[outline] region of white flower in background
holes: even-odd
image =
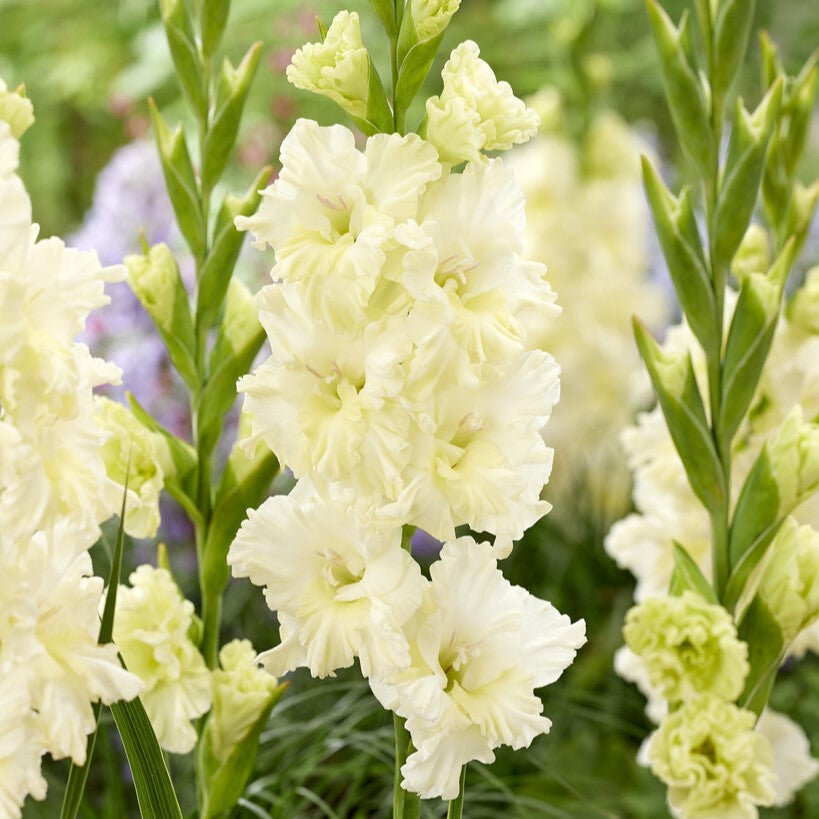
[[[438,151],[442,161],[456,165],[463,161],[482,162],[482,151],[509,150],[513,145],[524,143],[536,134],[540,121],[536,113],[515,96],[510,85],[504,81],[498,82],[490,66],[479,57],[480,52],[476,43],[468,39],[453,50],[442,72],[443,89],[440,95],[431,97],[426,102],[426,137]]]
[[[130,576],[131,587],[120,586],[117,597],[113,636],[127,667],[145,684],[141,699],[163,749],[173,753],[186,753],[193,749],[198,734],[190,721],[205,713],[211,705],[211,682],[210,673],[198,649],[189,636],[194,614],[193,604],[184,599],[169,572],[145,564],[138,567]]]
[[[411,646],[411,665],[386,678],[371,678],[371,688],[383,705],[405,718],[415,749],[402,768],[403,787],[426,797],[456,798],[460,768],[470,760],[494,761],[494,749],[504,744],[517,748],[528,747],[535,736],[549,731],[552,722],[542,715],[543,705],[533,689],[553,683],[572,662],[577,650],[586,642],[584,621],[573,622],[546,603],[504,580],[490,546],[467,537],[445,544],[440,559],[431,568],[431,582],[426,583],[423,604],[403,629]]]
[[[772,750],[774,781],[773,779],[774,798],[773,805],[779,807],[789,804],[800,789],[819,774],[819,761],[811,756],[809,741],[801,727],[785,715],[767,708],[762,712],[755,729],[767,738]]]
[[[801,727],[788,717],[766,707],[757,721],[755,730],[767,739],[771,747],[774,797],[773,805],[780,807],[790,803],[801,788],[819,774],[819,760],[812,758],[808,739]],[[650,684],[648,668],[644,660],[630,650],[627,646],[622,646],[615,654],[614,669],[623,679],[636,684],[647,700],[646,714],[653,723],[660,724],[668,714],[668,704],[657,689]],[[647,764],[644,750],[639,757],[640,764]]]
[[[126,501],[125,531],[133,537],[146,538],[155,537],[160,522],[159,497],[163,487],[165,475],[171,471],[173,467],[168,447],[162,436],[147,429],[124,405],[97,395],[95,401],[98,409],[97,422],[109,435],[101,452],[108,476],[123,488],[127,482],[130,498]]]
[[[669,305],[662,286],[649,278],[649,240],[650,218],[643,191],[638,157],[645,146],[621,119],[609,112],[594,119],[584,143],[580,146],[557,134],[542,134],[523,147],[513,150],[504,160],[517,174],[526,198],[525,254],[547,264],[551,283],[557,292],[564,312],[552,322],[538,322],[537,346],[550,351],[561,365],[561,400],[549,422],[549,439],[557,454],[546,497],[565,511],[571,509],[578,485],[605,519],[614,519],[627,509],[629,481],[618,436],[652,395],[633,340],[631,317],[636,313],[652,327],[663,326],[669,315]]]
[[[710,529],[707,513],[691,490],[659,408],[655,407],[651,412],[640,415],[636,424],[625,430],[622,439],[634,477],[634,499],[637,511],[614,525],[606,538],[606,550],[621,566],[631,571],[638,580],[634,598],[641,600],[649,596],[666,594],[673,567],[672,538],[683,544],[706,575],[710,577]],[[819,335],[789,320],[787,311],[777,328],[770,354],[746,422],[735,439],[731,487],[736,498],[765,441],[779,428],[794,405],[799,403],[804,418],[815,418],[819,413]],[[673,347],[692,350],[695,369],[699,377],[703,368],[702,355],[685,324],[669,329],[668,341]],[[794,520],[819,529],[819,495],[813,494],[794,511]],[[801,287],[793,298],[800,300],[804,310],[809,294]],[[735,300],[729,295],[729,310]]]
[[[382,532],[361,528],[343,505],[323,502],[303,479],[290,495],[271,497],[257,510],[250,510],[248,519],[242,525],[227,557],[236,577],[249,577],[254,584],[264,586],[268,606],[279,615],[281,644],[259,656],[270,672],[279,676],[300,666],[308,667],[313,676],[324,677],[352,664],[357,656],[364,676],[382,675],[409,662],[408,644],[400,629],[421,603],[422,581],[420,569],[407,552],[400,548],[401,527]]]

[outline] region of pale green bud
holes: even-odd
[[[0,121],[7,122],[14,138],[18,139],[34,122],[33,106],[31,102],[25,95],[23,85],[14,91],[8,91],[5,82],[0,78]]]
[[[444,87],[441,95],[429,98],[426,107],[427,114],[426,137],[437,149],[442,162],[457,164],[463,161],[481,161],[481,151],[509,150],[514,144],[525,143],[536,134],[540,123],[538,115],[514,95],[510,85],[504,81],[498,82],[490,66],[479,58],[480,50],[473,41],[464,41],[452,52],[442,72]]]
[[[819,487],[819,424],[804,422],[801,406],[796,405],[789,414],[774,437],[766,445],[773,477],[776,482],[780,500],[779,507],[781,515],[787,514],[801,503]]]
[[[192,389],[198,388],[198,375],[195,357],[196,341],[188,294],[180,275],[176,260],[167,245],[160,243],[150,248],[146,255],[134,255],[124,258],[128,283],[155,324],[168,350],[172,362],[187,385]]]
[[[771,250],[767,232],[761,225],[754,223],[749,226],[731,264],[731,272],[740,281],[753,273],[762,274],[769,270],[771,263]]]
[[[735,625],[729,613],[719,605],[710,604],[693,591],[686,591],[679,597],[650,598],[628,611],[623,632],[627,646],[645,661],[651,684],[670,702],[686,701],[697,693],[708,693],[727,701],[734,700],[742,691],[749,670],[747,645],[738,639]]]
[[[248,734],[279,687],[279,681],[256,663],[256,654],[250,640],[234,640],[222,647],[219,654],[221,668],[212,672],[213,702],[209,725],[212,752],[219,762],[223,762]]]
[[[362,42],[358,14],[347,10],[337,13],[322,43],[308,43],[296,51],[286,72],[288,80],[296,87],[328,97],[357,119],[364,121],[370,121],[383,130],[389,130],[387,120],[392,121],[381,84],[367,50]]]
[[[539,132],[544,133],[555,133],[561,130],[564,119],[563,100],[559,89],[552,87],[545,87],[526,99],[526,104],[528,108],[534,111],[540,120]]]
[[[234,350],[240,350],[246,347],[256,337],[260,330],[259,315],[258,309],[255,305],[253,296],[249,289],[239,280],[234,277],[230,281],[228,288],[223,321],[220,332],[224,335]]]
[[[799,526],[795,520],[789,517],[779,531],[770,548],[770,558],[764,569],[758,592],[780,626],[786,643],[790,642],[819,616],[819,534],[809,526]]]
[[[612,178],[621,179],[628,176],[639,179],[641,171],[640,153],[642,147],[633,132],[622,118],[613,112],[606,112],[596,117],[590,127],[584,147],[584,167],[589,176],[596,178]]]
[[[175,302],[180,296],[179,286],[181,282],[176,261],[169,247],[164,242],[151,247],[147,255],[134,255],[126,257],[124,261],[127,269],[127,280],[132,289],[159,327],[169,330],[173,327]],[[181,295],[187,300],[183,287]]]
[[[442,33],[461,4],[461,0],[411,0],[410,9],[418,41],[423,42],[433,39]]]
[[[786,311],[789,321],[799,326],[806,331],[813,334],[819,334],[819,265],[809,270],[803,284],[796,292],[790,302]]]
[[[756,805],[770,805],[774,801],[772,755],[769,741],[754,728],[757,715],[705,693],[696,697],[665,717],[659,728],[650,736],[641,754],[649,764],[653,773],[668,786],[668,801],[674,814],[682,819],[715,819],[720,816],[735,819],[752,819],[757,816]]]
[[[95,399],[97,410],[96,423],[110,435],[100,451],[109,478],[122,486],[127,482],[130,497],[126,502],[125,531],[133,537],[144,538],[155,536],[160,522],[159,497],[166,477],[173,474],[173,464],[167,444],[162,436],[150,431],[138,421],[124,405],[98,395]]]

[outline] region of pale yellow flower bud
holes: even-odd
[[[13,136],[17,139],[34,123],[33,105],[30,100],[24,95],[22,87],[14,91],[8,91],[5,82],[0,78],[0,120],[8,123]]]
[[[256,653],[249,640],[234,640],[221,648],[219,655],[221,668],[212,672],[213,703],[209,724],[212,752],[219,762],[225,761],[232,751],[248,734],[279,687],[279,681],[256,663]]]
[[[800,504],[819,487],[819,424],[804,422],[801,406],[797,405],[789,414],[774,437],[766,444],[772,472],[778,488],[780,501],[780,512],[787,513]]]
[[[809,270],[803,284],[794,295],[787,309],[787,315],[789,320],[806,331],[815,334],[819,334],[819,265]]]
[[[763,274],[767,272],[771,264],[771,251],[767,233],[760,224],[751,224],[747,230],[738,250],[731,264],[731,271],[736,278],[741,280],[752,274]]]
[[[430,40],[442,33],[461,4],[461,0],[411,0],[411,14],[419,42]]]
[[[130,536],[142,538],[155,536],[160,522],[159,496],[164,484],[165,475],[172,471],[173,465],[168,447],[162,436],[152,432],[139,422],[124,405],[100,396],[95,398],[98,409],[96,419],[99,426],[110,434],[100,452],[109,478],[124,486],[127,478],[129,494],[133,493],[126,502],[125,530]]]
[[[439,152],[442,161],[457,164],[465,160],[476,161],[480,160],[480,151],[508,150],[515,144],[525,143],[536,134],[540,123],[538,115],[514,95],[510,85],[504,81],[498,82],[490,66],[479,58],[480,50],[473,41],[464,41],[452,52],[442,72],[444,87],[440,96],[431,97],[427,102],[427,117],[426,136]]]
[[[786,642],[791,642],[800,631],[812,623],[819,615],[819,534],[809,526],[799,526],[793,518],[788,518],[781,528],[770,548],[770,558],[765,567],[759,589],[759,594],[779,624]]]
[[[355,117],[365,118],[369,93],[370,57],[361,40],[359,17],[355,12],[341,11],[335,17],[323,42],[306,44],[296,51],[286,72],[288,80],[298,88],[320,94],[333,100]]]

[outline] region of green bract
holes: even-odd
[[[693,592],[685,591],[680,597],[650,598],[628,612],[623,632],[627,644],[632,651],[642,657],[646,663],[651,684],[670,702],[688,701],[694,694],[707,693],[727,701],[735,699],[742,691],[748,671],[747,646],[737,638],[737,630],[730,615],[722,606],[710,604]]]

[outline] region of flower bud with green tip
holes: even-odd
[[[804,282],[794,295],[786,309],[786,314],[789,321],[811,334],[819,334],[819,266],[815,266],[808,271]]]
[[[770,459],[771,469],[779,490],[779,505],[780,515],[784,517],[804,501],[819,488],[819,423],[805,422],[801,406],[796,405],[786,418],[776,435],[766,446]]]
[[[222,648],[219,654],[221,668],[212,672],[213,705],[197,750],[197,785],[201,818],[206,819],[223,815],[235,805],[241,796],[252,771],[258,748],[259,737],[267,722],[272,708],[282,695],[286,687],[256,664],[256,653],[248,640],[233,640]]]
[[[686,591],[679,597],[649,598],[627,612],[623,633],[627,646],[645,661],[651,684],[670,702],[687,701],[697,693],[707,693],[724,700],[732,702],[742,691],[749,668],[747,645],[738,639],[736,627],[729,613],[721,606],[708,603],[693,591]]]
[[[697,384],[690,355],[660,347],[643,324],[635,318],[633,325],[638,348],[648,371],[675,447],[680,454],[690,485],[697,496],[710,512],[721,509],[725,501],[726,489],[722,468]]]
[[[150,538],[155,536],[160,522],[159,497],[163,487],[166,475],[173,477],[174,468],[169,449],[162,436],[147,429],[124,405],[101,396],[96,396],[95,400],[98,412],[96,418],[97,424],[110,435],[100,451],[109,478],[121,486],[125,486],[127,477],[128,498],[126,502],[125,531],[134,538]]]
[[[188,296],[174,256],[166,244],[161,243],[152,247],[143,255],[131,255],[124,259],[129,285],[151,317],[167,348],[172,362],[187,385],[193,389],[197,386],[198,377],[195,355],[196,343]]]
[[[732,817],[736,819],[751,819],[757,816],[756,805],[771,805],[774,798],[771,748],[767,739],[753,729],[757,715],[711,695],[698,696],[667,716],[642,748],[641,757],[650,765],[652,772],[668,786],[668,801],[674,815],[683,819],[714,819],[718,817]]]
[[[413,33],[414,42],[423,42],[431,40],[441,35],[460,6],[462,0],[410,0],[409,9],[409,14],[405,14],[402,24],[402,37],[405,29]]]
[[[321,43],[308,43],[296,51],[287,70],[287,78],[295,87],[328,97],[346,111],[371,134],[379,131],[388,132],[392,131],[393,120],[380,79],[370,56],[361,39],[359,17],[355,12],[341,11],[336,16]]]
[[[784,222],[780,229],[783,236],[794,236],[797,250],[801,247],[807,237],[819,199],[819,181],[815,181],[811,184],[806,186],[799,182],[795,183],[790,191],[790,195],[784,217]]]
[[[731,272],[740,282],[752,273],[763,273],[769,269],[771,262],[771,250],[767,232],[761,225],[753,223],[748,228],[731,263]]]
[[[736,433],[751,403],[773,340],[779,318],[784,286],[793,262],[794,244],[792,240],[787,243],[767,274],[752,272],[743,279],[739,298],[733,315],[725,348],[722,383],[722,397],[717,427],[719,438],[724,447],[728,446]]]
[[[819,534],[809,526],[801,526],[790,516],[780,529],[770,548],[769,560],[765,565],[758,592],[780,626],[786,644],[790,642],[819,616]]]
[[[781,524],[789,514],[819,488],[819,423],[805,423],[801,406],[797,404],[785,419],[776,434],[768,440],[746,479],[737,502],[730,530],[729,554],[732,571],[722,599],[727,608],[732,609],[742,597],[747,597],[746,587],[766,553]]]
[[[31,102],[25,95],[24,87],[22,86],[13,91],[9,91],[4,81],[0,78],[0,121],[5,121],[9,125],[13,138],[18,139],[33,124],[34,120],[33,106]]]
[[[274,696],[277,700],[284,689],[277,679],[256,663],[256,652],[248,639],[236,639],[222,647],[219,654],[220,668],[212,672],[213,702],[208,728],[211,742],[210,746],[215,758],[220,762],[224,762],[230,754],[246,737]]]
[[[509,150],[513,145],[524,143],[536,135],[540,122],[538,115],[516,96],[507,82],[497,80],[490,66],[479,57],[479,47],[473,41],[464,41],[452,52],[442,72],[444,85],[442,93],[427,100],[426,138],[438,150],[441,161],[455,165],[463,161],[482,161],[482,151]]]

